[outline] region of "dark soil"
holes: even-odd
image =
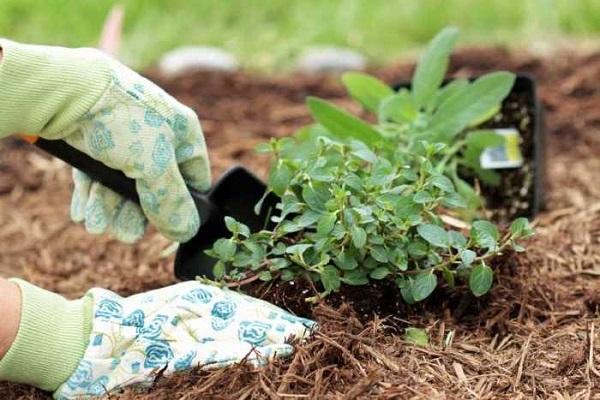
[[[111,399],[217,398],[221,399],[332,398],[490,399],[541,398],[571,399],[600,398],[600,321],[598,294],[600,290],[600,72],[600,54],[567,53],[543,59],[497,49],[472,49],[459,52],[452,60],[452,74],[471,77],[497,68],[532,73],[538,80],[548,119],[548,189],[547,210],[536,219],[537,235],[528,244],[528,252],[499,259],[495,285],[489,296],[473,300],[462,291],[438,290],[430,301],[411,308],[398,301],[398,294],[383,284],[356,295],[345,291],[316,306],[298,300],[305,290],[311,292],[310,284],[282,284],[268,292],[277,303],[317,319],[321,328],[312,340],[298,346],[293,357],[257,370],[245,364],[218,371],[193,371],[158,380],[150,392],[128,389]],[[0,141],[0,276],[18,276],[74,299],[96,285],[126,295],[173,284],[172,257],[160,254],[169,244],[153,231],[135,246],[127,246],[107,237],[93,237],[69,220],[70,172],[65,165],[13,140]],[[328,76],[286,76],[273,78],[244,73],[231,74],[199,73],[171,80],[150,74],[162,86],[199,112],[209,146],[215,178],[233,163],[242,163],[265,177],[269,160],[252,152],[255,144],[267,138],[288,135],[310,120],[303,102],[307,94],[325,97],[357,113],[360,107],[348,101],[336,78]],[[47,399],[50,395],[26,386],[0,383],[0,399]],[[414,66],[408,63],[373,71],[388,82],[407,81]],[[431,343],[425,348],[408,345],[403,339],[403,329],[411,325],[428,331]],[[264,292],[265,286],[255,288],[256,294]]]

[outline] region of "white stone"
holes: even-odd
[[[302,72],[309,73],[334,72],[341,72],[349,70],[360,70],[365,69],[367,62],[365,57],[361,54],[352,49],[336,47],[315,47],[304,50],[297,63],[297,69]]]
[[[185,72],[201,70],[220,71],[234,71],[238,69],[238,63],[236,57],[230,53],[220,48],[213,47],[191,46],[185,46],[173,50],[165,54],[159,62],[159,68],[162,73],[169,76],[179,75]]]

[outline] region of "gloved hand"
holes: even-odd
[[[0,361],[0,379],[31,384],[46,390],[53,390],[55,399],[79,399],[103,395],[113,390],[132,385],[151,385],[160,370],[166,375],[195,367],[218,368],[244,360],[261,366],[272,358],[289,356],[294,351],[288,340],[306,338],[316,326],[313,321],[295,316],[266,302],[232,291],[191,281],[125,298],[103,289],[91,289],[82,300],[70,301],[20,280],[13,280],[20,286],[23,297],[22,318],[18,336],[4,359]]]
[[[234,292],[194,282],[188,282],[124,299],[109,291],[97,289],[91,291],[94,302],[91,342],[74,374],[57,390],[55,397],[69,399],[101,395],[110,390],[128,385],[151,384],[155,378],[156,372],[165,368],[165,374],[200,366],[207,368],[219,368],[246,359],[253,364],[262,364],[274,357],[289,356],[293,351],[293,347],[285,342],[289,338],[306,336],[314,325],[312,321],[296,317],[268,303]]]
[[[166,238],[178,241],[187,241],[196,233],[201,222],[185,183],[199,190],[206,190],[210,185],[210,171],[206,148],[199,122],[193,111],[178,102],[154,84],[98,50],[24,45],[0,38],[0,46],[3,50],[3,59],[0,64],[0,138],[16,133],[26,133],[38,135],[47,139],[63,139],[73,146],[111,167],[122,171],[129,177],[135,179],[142,208],[124,199],[104,186],[92,181],[83,173],[74,170],[75,187],[71,207],[72,218],[78,222],[84,222],[87,231],[97,234],[109,232],[125,242],[133,242],[143,235],[147,217]]]

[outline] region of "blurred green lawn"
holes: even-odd
[[[237,54],[246,67],[264,69],[287,68],[307,45],[338,45],[358,48],[375,62],[382,62],[397,57],[403,51],[421,46],[445,25],[452,24],[461,27],[461,43],[506,43],[521,46],[532,40],[554,38],[559,36],[600,37],[600,0],[304,0],[124,0],[119,2],[108,0],[0,0],[0,35],[22,41],[73,46],[95,45],[104,18],[113,4],[122,3],[126,8],[123,54],[124,61],[137,67],[145,67],[156,61],[164,51],[183,44],[197,44],[221,46]]]

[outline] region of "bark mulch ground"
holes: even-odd
[[[497,283],[489,295],[476,301],[457,293],[439,292],[431,302],[413,307],[380,307],[381,316],[371,317],[364,302],[345,303],[339,299],[299,311],[313,316],[322,326],[313,340],[299,346],[293,357],[256,370],[244,364],[219,371],[195,371],[157,380],[151,391],[129,389],[111,399],[237,398],[244,399],[313,398],[517,399],[521,398],[600,399],[600,160],[600,54],[565,53],[548,58],[538,58],[497,49],[470,49],[459,52],[452,60],[452,73],[461,76],[499,69],[530,72],[537,77],[547,114],[548,209],[536,219],[537,231],[525,254],[507,255],[497,261]],[[154,232],[135,246],[127,246],[105,237],[93,237],[69,221],[70,171],[66,166],[14,141],[0,142],[0,276],[22,276],[34,283],[73,298],[81,295],[91,286],[101,286],[125,295],[172,284],[172,258],[161,253],[169,244]],[[254,144],[273,136],[287,135],[309,120],[303,101],[307,94],[328,98],[354,110],[335,77],[317,76],[264,77],[246,73],[232,74],[199,73],[168,81],[152,74],[158,83],[199,112],[210,150],[215,177],[234,162],[246,164],[264,177],[269,161],[253,152]],[[0,399],[47,399],[49,395],[25,386],[0,384]],[[430,335],[430,346],[422,348],[407,344],[401,337],[406,326],[424,327]],[[412,68],[409,63],[373,71],[390,83],[408,79]],[[393,303],[384,287],[369,297],[371,304]],[[275,300],[280,304],[297,304],[289,287]]]

